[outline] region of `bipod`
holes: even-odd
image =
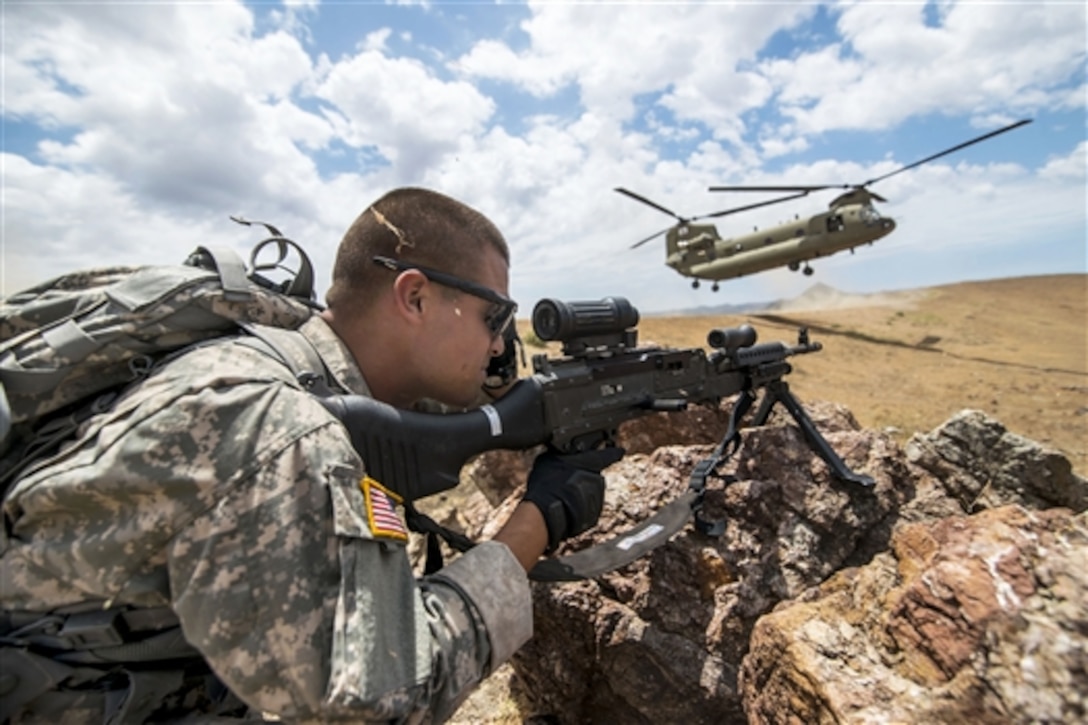
[[[701,514],[707,479],[721,464],[735,454],[741,443],[741,422],[755,400],[752,390],[744,390],[740,394],[732,410],[726,434],[710,456],[698,463],[690,476],[688,490],[643,522],[610,540],[568,555],[538,562],[528,576],[536,581],[570,581],[593,578],[631,562],[664,543],[682,528],[691,516],[698,531],[710,536],[721,536],[725,530],[725,522],[705,519]],[[871,477],[852,472],[822,436],[784,381],[778,380],[765,384],[766,392],[753,418],[753,426],[764,425],[774,405],[780,402],[785,406],[801,429],[808,443],[840,479],[866,487],[876,485]],[[725,476],[726,485],[737,480],[732,476]]]
[[[866,487],[875,486],[875,481],[869,476],[852,471],[838,455],[818,430],[810,417],[790,391],[787,383],[783,380],[777,380],[767,383],[764,397],[753,419],[753,426],[763,426],[776,403],[782,403],[791,415],[801,430],[808,444],[831,469],[835,476],[841,480]]]
[[[841,480],[868,488],[875,485],[875,481],[869,476],[852,471],[838,455],[819,431],[810,417],[790,391],[787,383],[781,379],[768,382],[765,386],[766,391],[753,418],[752,428],[765,425],[776,403],[782,403],[796,422],[809,445],[831,469],[835,476]],[[692,506],[695,526],[701,532],[709,536],[721,536],[725,529],[725,521],[705,519],[701,514],[708,476],[715,474],[718,467],[735,454],[741,443],[740,423],[756,398],[749,388],[741,392],[732,410],[727,431],[722,440],[710,456],[695,466],[689,481],[689,493],[694,493],[695,499]],[[723,477],[726,485],[737,481],[733,475]]]

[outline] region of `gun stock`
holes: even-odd
[[[443,414],[406,411],[364,396],[334,396],[322,398],[320,402],[345,424],[355,448],[365,463],[369,475],[411,502],[458,486],[460,469],[472,457],[487,450],[529,448],[548,440],[538,380],[531,378],[518,381],[504,397],[495,404],[460,413]]]

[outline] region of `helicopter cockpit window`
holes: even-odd
[[[836,232],[842,230],[844,226],[843,220],[841,215],[836,214],[828,217],[827,222],[827,228],[828,232]]]
[[[863,222],[868,225],[878,224],[882,218],[875,208],[868,206],[863,206],[860,211],[860,216]]]

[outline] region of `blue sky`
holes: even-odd
[[[228,220],[231,213],[271,222],[311,251],[323,292],[340,235],[367,204],[396,185],[426,185],[461,199],[489,215],[504,230],[512,249],[511,291],[527,313],[539,298],[592,299],[623,294],[645,313],[797,296],[816,282],[859,293],[1031,274],[1086,273],[1086,12],[1084,2],[581,3],[381,2],[66,2],[2,0],[2,295],[90,264],[175,263],[200,244],[228,244],[244,252],[260,237]],[[761,199],[706,191],[713,184],[859,183],[1023,117],[1034,123],[874,185],[889,201],[879,208],[899,223],[896,232],[871,247],[817,261],[813,278],[780,269],[698,290],[663,264],[663,244],[630,245],[669,224],[669,218],[612,191],[624,186],[688,217]],[[723,237],[822,210],[835,194],[826,190],[797,201],[716,220]]]

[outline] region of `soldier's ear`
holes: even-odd
[[[398,275],[393,285],[394,307],[398,313],[406,318],[416,318],[422,316],[429,285],[427,278],[419,270],[409,269],[402,272]]]

